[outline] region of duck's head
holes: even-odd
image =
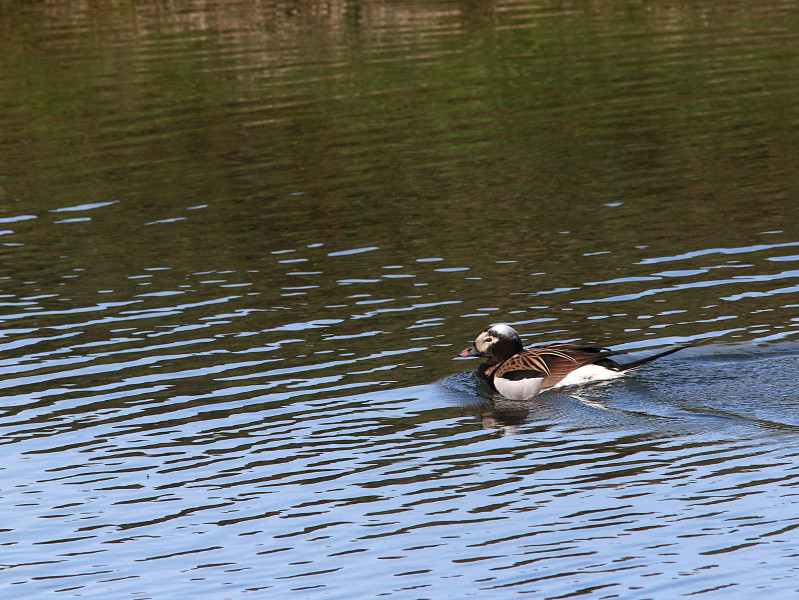
[[[461,351],[457,356],[462,357],[484,357],[488,363],[497,363],[506,360],[523,349],[523,345],[519,334],[511,327],[505,324],[497,324],[486,329],[477,336],[473,345]]]

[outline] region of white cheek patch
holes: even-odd
[[[625,375],[625,372],[614,371],[598,365],[586,365],[571,372],[562,380],[556,384],[553,388],[575,385],[596,381],[612,380]]]
[[[482,352],[486,352],[487,346],[486,339],[489,337],[487,333],[483,332],[476,338],[474,346],[478,351]]]
[[[539,393],[544,379],[540,377],[532,378],[527,378],[515,380],[511,380],[500,377],[496,377],[493,381],[493,385],[499,394],[506,398],[514,400],[524,400],[536,395]]]

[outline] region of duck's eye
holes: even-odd
[[[491,343],[493,340],[493,338],[489,337],[488,336],[485,340],[485,343]]]

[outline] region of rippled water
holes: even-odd
[[[186,2],[0,3],[0,245],[0,386],[4,393],[0,411],[0,586],[18,598],[465,598],[474,596],[556,598],[791,597],[799,590],[799,489],[799,213],[798,6],[797,2],[703,2],[676,4],[581,2],[424,3]],[[531,402],[513,402],[488,396],[474,375],[475,362],[452,359],[481,329],[493,322],[512,322],[527,343],[578,341],[642,353],[677,343],[693,344],[620,381],[546,393]]]

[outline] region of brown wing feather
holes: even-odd
[[[577,368],[606,358],[614,353],[604,348],[582,347],[570,344],[553,344],[526,349],[496,366],[492,373],[496,377],[508,377],[513,371],[523,371],[534,372],[529,376],[538,376],[543,377],[542,390],[551,388]]]
[[[505,373],[516,370],[522,370],[535,371],[541,373],[541,376],[551,376],[551,370],[550,364],[554,362],[554,358],[572,363],[576,362],[567,353],[553,347],[546,346],[524,350],[503,362],[495,376],[501,376]]]

